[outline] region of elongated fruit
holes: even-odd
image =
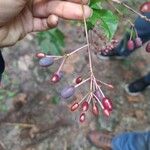
[[[78,84],[82,82],[82,78],[81,77],[77,77],[79,78],[76,78],[76,84]]]
[[[100,115],[99,114],[99,110],[97,105],[95,103],[92,107],[92,113],[96,116]]]
[[[77,103],[74,103],[71,107],[71,111],[73,111],[77,110],[78,106],[79,108],[79,103],[75,102]]]
[[[135,40],[135,44],[137,48],[142,46],[142,41],[140,37],[137,37]]]
[[[80,121],[82,124],[85,120],[85,113],[82,113],[80,116]]]
[[[104,107],[104,109],[109,110],[107,111],[112,111],[113,109],[112,105],[112,101],[108,98],[103,98],[102,103]]]
[[[39,65],[43,67],[47,67],[53,64],[54,63],[54,59],[51,57],[43,57],[45,58],[41,58],[39,62]]]
[[[61,92],[61,94],[62,98],[66,99],[69,98],[74,95],[75,91],[75,87],[73,86],[67,86],[69,87],[65,87]]]
[[[103,112],[106,117],[109,117],[110,115],[110,111],[106,109],[104,109]]]
[[[36,56],[38,58],[42,58],[46,56],[44,53],[40,52],[41,53],[37,53]]]
[[[99,100],[102,100],[103,98],[103,97],[102,93],[98,90],[97,89],[94,93]]]
[[[89,103],[86,101],[85,100],[82,104],[82,109],[83,111],[87,111],[89,107]]]
[[[146,52],[150,53],[150,42],[148,42],[146,46]]]
[[[130,40],[127,42],[127,46],[129,50],[133,50],[134,48],[134,42],[131,40]]]
[[[61,70],[60,72],[54,73],[51,79],[52,84],[53,83],[56,83],[60,81],[63,75],[63,72]]]

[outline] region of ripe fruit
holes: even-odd
[[[142,46],[142,41],[140,37],[138,37],[135,39],[135,43],[137,48]]]
[[[44,57],[40,59],[39,64],[39,65],[43,67],[47,67],[53,64],[54,63],[54,59],[51,57]]]
[[[87,111],[89,107],[89,103],[86,101],[85,100],[82,104],[82,106],[81,106],[83,111]]]
[[[146,46],[146,52],[150,53],[150,42],[148,42]]]
[[[42,58],[46,56],[45,54],[40,52],[41,53],[37,53],[36,56],[38,58]]]
[[[72,97],[75,92],[75,87],[73,86],[67,86],[69,87],[65,87],[61,92],[61,94],[62,98],[66,99],[71,97],[71,95]]]
[[[59,81],[60,81],[60,77],[56,74],[54,74],[51,79],[51,82],[56,83]]]
[[[127,47],[129,50],[133,50],[134,48],[134,42],[131,40],[130,39],[127,43]]]
[[[95,103],[92,107],[92,113],[96,116],[100,115],[99,114],[99,110],[97,105]]]
[[[79,103],[75,102],[77,103],[74,103],[71,107],[71,111],[74,111],[79,107]]]
[[[77,77],[79,78],[76,78],[76,84],[78,84],[82,82],[82,78],[81,77]]]
[[[150,2],[145,2],[142,6],[141,4],[140,11],[141,13],[150,12]]]
[[[112,101],[111,100],[107,98],[103,98],[102,103],[104,107],[104,109],[109,110],[107,111],[112,111],[113,107],[112,106]]]
[[[85,113],[82,113],[80,116],[80,121],[82,124],[85,120]]]

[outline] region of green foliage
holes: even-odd
[[[43,51],[45,53],[49,53],[55,55],[61,55],[63,54],[62,50],[65,46],[65,42],[64,41],[65,37],[63,33],[58,29],[56,28],[57,29],[53,29],[51,30],[38,33],[36,38],[39,45]]]
[[[60,102],[60,98],[57,96],[53,96],[52,99],[52,103],[54,104],[58,104]]]
[[[92,17],[88,19],[87,23],[88,29],[92,29],[98,21],[99,23],[100,21],[100,26],[107,38],[112,39],[112,38],[114,35],[117,29],[118,23],[118,18],[112,11],[108,10],[102,8],[100,0],[95,0],[90,3],[90,7],[93,9],[93,13]]]

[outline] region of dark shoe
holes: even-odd
[[[97,147],[97,148],[101,148],[105,150],[111,150],[112,148],[112,146],[111,145],[113,136],[112,133],[108,132],[104,131],[106,132],[102,131],[103,132],[95,131],[91,131],[87,136],[87,138],[91,144]]]
[[[141,78],[135,81],[128,85],[126,85],[125,89],[128,94],[131,95],[135,96],[139,94],[140,94],[140,92],[144,91],[149,85],[150,87],[150,84],[145,81],[144,78],[144,77]]]
[[[105,60],[107,60],[111,58],[118,59],[124,59],[125,57],[124,56],[120,56],[115,50],[111,50],[111,51],[106,52],[108,53],[104,52],[100,52],[98,55],[98,58]]]

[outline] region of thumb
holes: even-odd
[[[4,24],[8,22],[20,13],[28,1],[32,1],[30,0],[0,0],[0,26],[2,26]]]

